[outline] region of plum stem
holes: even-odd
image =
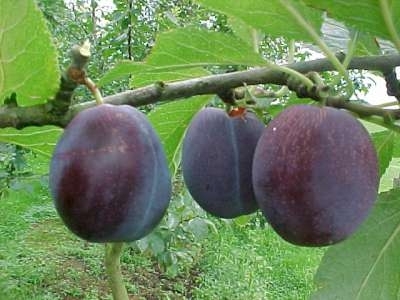
[[[86,86],[90,91],[95,98],[96,104],[99,105],[104,103],[104,101],[102,95],[100,91],[96,85],[89,77],[85,77],[84,79],[84,83]]]
[[[114,300],[127,300],[129,299],[128,295],[123,279],[121,271],[120,261],[120,257],[123,249],[124,243],[105,243],[105,266],[109,284],[111,288],[113,297]]]

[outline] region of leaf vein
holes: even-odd
[[[357,299],[361,299],[361,294],[365,288],[373,272],[377,266],[379,261],[381,260],[385,253],[388,247],[390,246],[394,239],[400,231],[400,224],[396,226],[396,227],[382,248],[379,252],[377,257],[376,258],[370,269],[364,278],[357,293],[356,298]]]

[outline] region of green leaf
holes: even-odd
[[[385,53],[389,54],[379,42],[379,46],[378,46],[376,38],[370,34],[366,32],[359,32],[356,46],[356,50],[354,54],[355,55],[359,56],[378,55],[384,53]],[[391,49],[394,50],[393,46]]]
[[[251,26],[260,30],[272,36],[277,37],[285,36],[290,39],[308,41],[312,40],[308,34],[304,29],[293,17],[291,13],[286,9],[285,1],[275,0],[264,1],[266,0],[242,1],[220,0],[198,0],[198,2],[209,8],[213,9],[242,20]],[[322,24],[322,16],[321,12],[311,9],[302,4],[302,2],[289,0],[288,1],[307,22],[313,27],[315,31],[319,32]]]
[[[0,142],[10,143],[18,145],[31,150],[37,153],[39,153],[48,157],[52,155],[54,148],[60,136],[63,131],[61,128],[53,126],[45,126],[43,127],[29,127],[19,130],[12,128],[6,128],[0,130]]]
[[[206,237],[209,232],[208,224],[206,223],[204,219],[198,217],[189,221],[187,226],[190,231],[194,235],[196,239],[202,239]]]
[[[322,38],[332,51],[338,52],[341,51],[347,51],[348,46],[350,39],[350,32],[346,26],[343,23],[339,22],[332,18],[326,17],[324,20],[321,30],[322,34]]]
[[[317,289],[311,298],[324,300],[335,299],[384,300],[391,299],[398,299],[400,287],[400,262],[399,258],[400,240],[400,190],[396,189],[385,193],[381,193],[375,207],[365,223],[361,227],[351,238],[337,245],[330,247],[323,258],[320,266],[315,277],[315,281]]]
[[[228,23],[233,32],[236,36],[240,38],[250,46],[257,51],[258,51],[258,47],[259,43],[262,38],[262,36],[259,31],[258,31],[254,28],[250,26],[242,20],[234,17],[230,17],[228,20]]]
[[[243,215],[238,217],[237,217],[233,219],[233,221],[236,225],[240,226],[244,226],[254,217],[251,215]]]
[[[20,106],[26,106],[46,102],[48,98],[54,95],[58,88],[60,75],[57,60],[57,51],[52,43],[50,34],[46,26],[45,20],[38,8],[32,0],[21,0],[9,1],[5,1],[0,1],[0,101],[2,101],[14,92],[17,94],[17,101]]]
[[[347,52],[350,41],[354,36],[354,28],[347,28],[345,24],[329,17],[325,17],[324,22],[321,29],[322,33],[322,37],[325,42],[332,51],[337,52],[342,51]],[[357,32],[357,39],[353,55],[368,55],[379,54],[378,48],[375,39],[370,35],[364,32]]]
[[[172,175],[175,175],[179,161],[179,151],[186,128],[196,112],[200,110],[203,106],[209,102],[211,96],[200,96],[182,101],[176,101],[157,106],[153,111],[149,113],[148,118],[159,135],[165,150],[168,162]]]
[[[131,84],[131,86],[136,88],[160,81],[166,81],[181,80],[203,76],[209,74],[205,69],[191,66],[192,65],[182,66],[160,66],[156,67],[143,63],[137,63],[129,61],[122,61],[118,63],[101,78],[98,85],[101,86],[124,77],[130,74],[134,75]]]
[[[261,65],[265,64],[265,60],[250,47],[241,40],[230,34],[205,30],[194,28],[184,28],[160,34],[157,39],[151,55],[147,59],[147,64],[154,66],[185,66],[191,64],[195,66],[226,65]]]
[[[154,233],[148,236],[148,242],[154,255],[158,255],[162,253],[165,249],[165,244],[163,239],[161,235],[156,232],[154,232]]]
[[[393,151],[393,157],[395,157],[400,158],[400,140],[398,139],[396,139]]]
[[[387,39],[391,39],[391,36],[388,30],[383,16],[383,12],[377,0],[340,1],[334,0],[319,1],[321,0],[304,0],[305,3],[311,7],[320,9],[326,11],[329,16],[343,22],[349,26],[356,28],[362,32],[366,32],[379,37]],[[390,3],[389,14],[395,26],[396,32],[400,32],[400,12],[400,1],[387,1]]]
[[[171,81],[182,80],[190,78],[201,77],[209,74],[205,69],[201,68],[165,68],[154,68],[146,66],[140,65],[137,71],[136,71],[131,74],[139,74],[134,76],[130,86],[137,87],[148,85],[153,83],[156,81],[160,81],[164,82]]]
[[[367,120],[359,119],[358,119],[370,134],[373,134],[379,132],[385,131],[388,130],[384,127],[368,121]]]
[[[394,180],[398,178],[400,178],[400,158],[394,156],[391,160],[389,165],[382,177],[380,178],[379,192],[385,192],[390,190],[393,189],[394,185]]]
[[[250,66],[265,65],[265,60],[258,54],[254,51],[252,47],[233,35],[191,28],[184,28],[163,33],[158,36],[151,53],[147,58],[145,62],[129,62],[125,61],[118,64],[104,75],[99,81],[98,85],[103,85],[112,81],[120,78],[129,74],[133,74],[134,78],[133,82],[135,86],[141,86],[152,82],[164,80],[179,80],[196,77],[207,74],[203,68],[213,66],[222,66],[241,65]]]
[[[387,131],[383,131],[377,132],[372,134],[372,140],[374,144],[377,153],[379,164],[379,174],[381,178],[384,173],[389,165],[392,158],[395,138],[398,135],[393,131],[385,130]]]
[[[387,191],[393,188],[394,186],[394,181],[399,180],[400,176],[400,147],[397,134],[396,132],[395,137],[394,145],[392,153],[392,157],[388,166],[380,181],[379,191],[382,192]]]

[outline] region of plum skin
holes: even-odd
[[[253,114],[249,112],[244,112],[231,118],[225,110],[209,107],[201,110],[193,118],[186,132],[182,148],[182,167],[183,177],[187,188],[195,201],[205,210],[215,216],[223,218],[232,218],[254,212],[258,209],[251,182],[251,168],[253,155],[256,144],[264,128],[264,124]]]
[[[139,239],[151,232],[162,218],[170,201],[171,191],[171,180],[165,156],[159,139],[144,114],[132,107],[125,105],[116,106],[103,104],[82,111],[68,124],[54,151],[50,166],[50,188],[56,209],[66,226],[79,237],[91,242],[127,242]]]
[[[267,220],[278,234],[288,242],[304,246],[324,246],[340,242],[353,233],[367,216],[377,197],[379,180],[377,155],[368,133],[358,121],[346,112],[328,107],[323,108],[303,105],[296,105],[288,108],[268,124],[256,147],[253,164],[253,186],[259,206]]]

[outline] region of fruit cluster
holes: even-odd
[[[236,109],[229,114],[218,108],[205,108],[194,117],[185,135],[182,151],[182,169],[185,183],[192,196],[203,209],[218,217],[231,218],[252,213],[260,208],[272,228],[286,240],[297,245],[320,246],[336,243],[346,238],[355,231],[366,217],[377,197],[378,177],[377,156],[368,134],[359,122],[346,112],[328,107],[303,106],[298,105],[286,109],[265,127],[255,115],[243,109]],[[50,186],[56,208],[67,227],[78,236],[91,242],[119,242],[136,240],[145,236],[159,223],[169,204],[171,193],[171,181],[165,156],[160,141],[145,116],[134,107],[102,104],[79,113],[66,128],[54,152],[50,168]]]
[[[346,238],[355,231],[366,217],[377,197],[378,179],[378,166],[376,153],[368,134],[361,124],[346,112],[334,108],[299,105],[287,108],[264,128],[263,124],[252,114],[246,111],[230,116],[223,111],[213,108],[205,108],[196,115],[189,127],[183,144],[182,163],[184,179],[190,193],[200,206],[215,216],[230,218],[250,213],[260,208],[269,223],[281,237],[294,244],[306,246],[322,246],[336,243]]]

